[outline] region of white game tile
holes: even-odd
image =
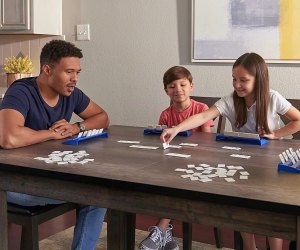
[[[168,153],[164,155],[169,156],[171,156],[185,158],[191,157],[191,155],[185,154],[180,154],[172,153]]]
[[[183,146],[195,147],[199,145],[195,143],[181,143],[178,145]]]
[[[155,146],[150,146],[136,145],[132,145],[128,147],[133,148],[147,149],[154,150],[160,148]]]
[[[197,177],[201,182],[209,182],[213,181],[214,178],[221,178],[225,179],[226,182],[234,182],[236,181],[234,177],[235,176],[240,180],[247,180],[249,177],[249,172],[245,171],[239,171],[245,169],[241,166],[237,166],[231,165],[226,166],[226,164],[222,163],[217,164],[217,166],[215,167],[205,163],[198,164],[202,166],[196,167],[196,164],[187,164],[185,169],[183,168],[176,168],[175,171],[182,172],[186,171],[187,175],[182,175],[180,176],[184,178],[188,178],[191,180],[196,180]]]
[[[119,142],[117,143],[131,144],[138,144],[141,142],[139,141],[134,141],[124,140],[120,140],[116,142]]]

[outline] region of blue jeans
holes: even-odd
[[[106,213],[106,208],[99,208],[92,206],[81,205],[76,212],[76,222],[74,230],[74,235],[72,245],[72,250],[94,250],[96,246],[102,228],[104,217]],[[11,192],[7,192],[7,202],[13,203],[24,206],[31,206],[51,204],[60,204],[65,202],[63,201],[48,198],[29,195]]]

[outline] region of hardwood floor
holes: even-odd
[[[73,227],[61,232],[56,234],[48,238],[41,241],[40,242],[40,250],[64,250],[69,249],[71,248],[72,234]],[[106,224],[104,223],[102,232],[101,233],[100,239],[95,250],[106,250],[107,248],[106,239],[107,241],[106,228]],[[193,242],[192,250],[217,250],[214,245],[211,245],[198,242]],[[149,234],[145,231],[142,231],[137,229],[136,231],[135,240],[135,250],[138,250],[139,243]],[[182,241],[183,240],[175,238],[178,244],[180,249],[182,249]],[[233,249],[228,249],[224,248],[223,250],[231,250]]]
[[[65,214],[45,223],[41,224],[39,228],[40,240],[45,239],[54,234],[62,231],[74,225],[75,221],[75,210]],[[213,231],[213,227],[194,224],[193,227],[193,241],[200,242],[212,245],[215,245]],[[17,225],[11,224],[9,226],[9,250],[20,250],[20,243],[21,227]],[[142,230],[142,231],[147,231],[149,227],[156,224],[158,218],[153,217],[144,215],[137,215],[136,228]],[[224,247],[233,249],[233,231],[228,229],[222,229],[222,236],[224,244]],[[182,231],[181,222],[177,221],[173,221],[174,232],[174,236],[181,238],[182,236]],[[266,249],[265,241],[265,237],[261,236],[257,236],[256,239],[257,245],[260,250]],[[284,241],[284,246],[283,250],[288,250],[289,241]],[[143,233],[147,236],[147,232]]]

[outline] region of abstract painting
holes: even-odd
[[[300,63],[300,0],[198,0],[192,0],[192,62],[233,61],[241,55],[247,52],[254,52],[259,54],[267,61],[277,63]]]

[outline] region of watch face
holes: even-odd
[[[79,125],[81,133],[83,131],[85,131],[85,127],[84,123],[80,122]]]

